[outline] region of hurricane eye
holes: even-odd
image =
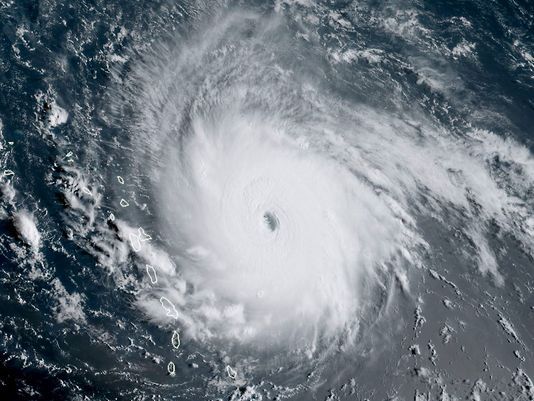
[[[277,230],[279,226],[279,221],[275,214],[271,212],[265,212],[263,216],[264,223],[269,230],[273,232]]]

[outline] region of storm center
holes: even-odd
[[[265,212],[263,216],[264,223],[268,229],[272,232],[276,231],[278,229],[279,225],[279,221],[277,217],[274,213],[270,212]]]

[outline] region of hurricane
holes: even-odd
[[[494,178],[488,161],[501,147],[523,172],[506,180],[531,182],[534,172],[532,158],[519,145],[492,137],[491,133],[473,129],[462,138],[455,138],[434,123],[379,112],[361,104],[344,102],[316,84],[304,71],[294,72],[274,63],[284,59],[284,50],[297,47],[285,37],[278,18],[260,19],[258,15],[237,12],[221,18],[209,32],[189,46],[158,49],[134,72],[140,116],[136,118],[134,146],[147,173],[147,188],[157,205],[156,216],[170,248],[179,262],[180,274],[157,292],[165,293],[181,307],[180,317],[193,335],[229,339],[239,342],[268,341],[298,337],[310,346],[316,339],[358,329],[358,316],[367,300],[361,295],[380,280],[380,271],[405,275],[404,261],[416,261],[428,244],[415,219],[421,214],[435,216],[448,211],[464,224],[465,235],[473,239],[481,269],[499,283],[502,279],[484,235],[490,220],[515,233],[530,247],[531,214],[529,208],[507,192],[503,182]],[[524,232],[511,221],[520,216],[525,219]],[[480,146],[494,141],[489,149]],[[275,49],[272,38],[279,37]],[[273,53],[282,51],[273,61]]]
[[[90,392],[95,400],[127,395],[137,400],[159,392],[160,399],[329,399],[453,399],[457,396],[483,400],[495,388],[508,387],[518,400],[532,395],[531,289],[534,248],[534,158],[532,154],[532,86],[532,43],[520,24],[533,8],[524,4],[505,17],[517,22],[513,47],[516,92],[493,85],[484,42],[484,24],[463,11],[452,16],[419,2],[316,2],[299,0],[267,2],[158,2],[158,6],[113,9],[125,26],[107,21],[102,26],[113,26],[112,40],[102,46],[108,53],[84,59],[89,43],[70,38],[66,46],[81,60],[59,59],[56,67],[68,74],[83,65],[84,88],[64,96],[53,79],[33,97],[39,108],[33,124],[52,161],[43,176],[46,188],[28,192],[30,197],[22,198],[24,188],[41,188],[35,181],[23,181],[34,162],[12,156],[9,123],[3,129],[6,170],[2,179],[2,214],[17,245],[1,246],[5,258],[28,269],[31,280],[57,299],[50,310],[55,332],[65,325],[61,349],[107,349],[105,360],[72,351],[80,361],[68,364],[72,379],[102,375]],[[21,43],[33,43],[32,31],[18,31]],[[494,372],[505,364],[508,375]],[[102,74],[90,61],[102,62]],[[39,195],[52,191],[56,198]]]

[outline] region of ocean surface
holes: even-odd
[[[0,0],[0,398],[7,400],[399,400],[534,400],[534,2],[527,0],[406,1],[400,0],[323,1],[303,0],[249,1],[109,1]]]

